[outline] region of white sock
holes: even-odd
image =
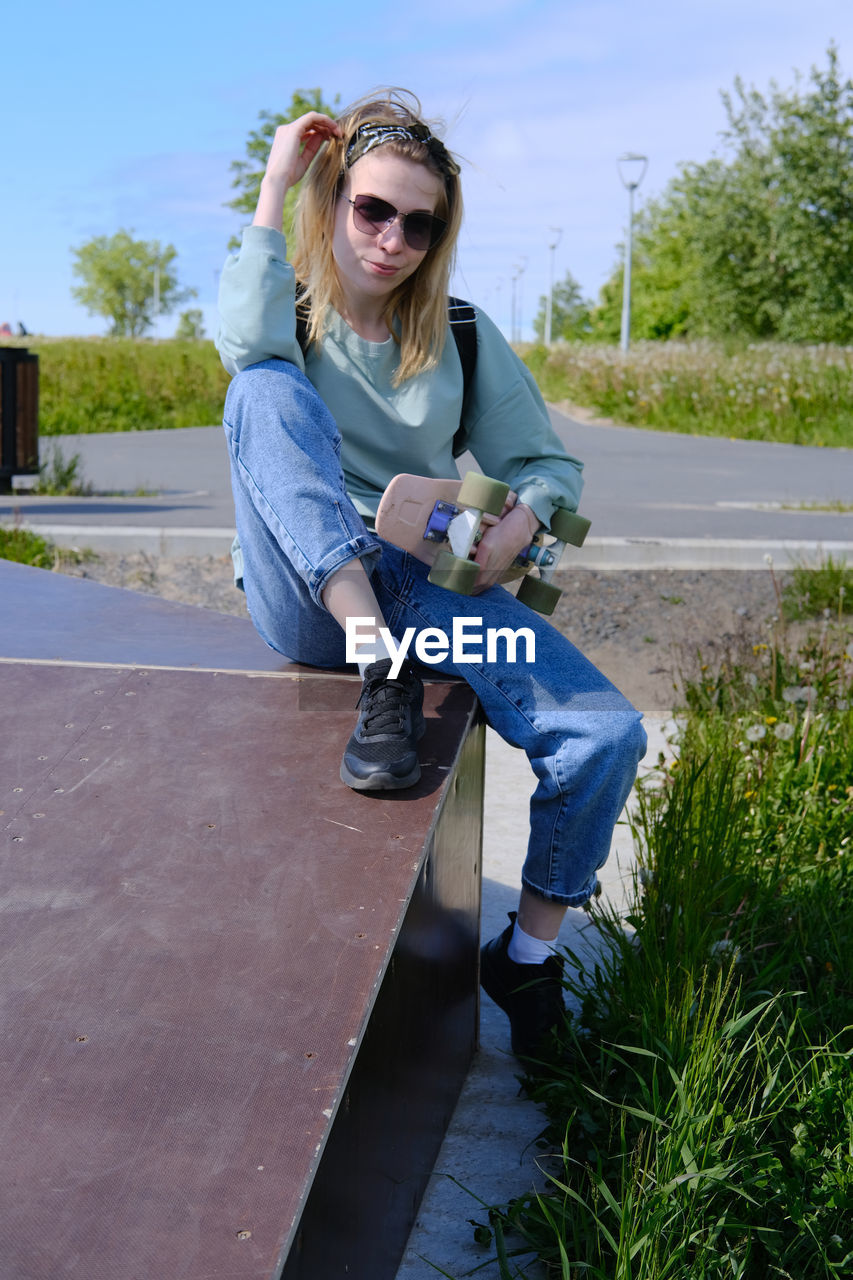
[[[554,946],[557,938],[549,941],[539,939],[525,933],[516,920],[513,931],[507,950],[508,958],[518,964],[541,964],[554,954]]]
[[[370,642],[371,656],[364,659],[360,658],[356,651],[356,658],[361,678],[363,679],[367,667],[377,661],[385,659],[393,660],[394,655],[389,650],[382,635],[377,632],[376,635]]]

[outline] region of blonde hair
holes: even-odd
[[[378,91],[348,108],[338,118],[342,136],[330,139],[309,168],[298,199],[295,222],[295,247],[292,257],[295,274],[304,291],[301,299],[309,311],[308,340],[321,346],[330,308],[341,312],[345,302],[332,249],[336,209],[346,173],[346,153],[362,124],[424,126],[419,100],[405,90],[390,88]],[[442,188],[435,214],[449,224],[440,241],[428,251],[414,273],[389,295],[382,317],[400,347],[400,363],[394,379],[396,385],[438,366],[447,336],[447,296],[462,216],[462,199],[458,165],[441,145],[408,138],[394,138],[382,144],[392,153],[423,165],[442,180]]]

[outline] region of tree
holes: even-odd
[[[111,237],[99,236],[72,251],[76,258],[72,270],[84,283],[71,289],[72,296],[92,314],[102,315],[112,322],[110,332],[114,336],[139,337],[150,327],[154,320],[156,294],[159,288],[159,312],[169,314],[180,303],[196,295],[196,290],[180,288],[173,266],[178,253],[172,244],[162,247],[159,241],[136,241],[128,231],[120,230]]]
[[[337,95],[333,106],[325,103],[320,87],[309,90],[297,90],[293,93],[290,107],[286,113],[259,112],[260,127],[251,131],[246,144],[247,159],[233,161],[230,167],[234,174],[232,185],[240,193],[228,202],[227,206],[251,217],[255,212],[266,162],[276,129],[281,124],[289,123],[309,111],[317,111],[333,117],[337,112],[341,98]],[[298,187],[288,192],[284,208],[283,229],[288,238],[292,233],[293,217]],[[236,247],[238,241],[234,238],[229,247]]]
[[[179,322],[175,334],[175,339],[185,341],[199,341],[204,338],[203,311],[199,308],[192,308],[182,312],[179,318]]]
[[[592,303],[583,298],[580,286],[569,270],[563,281],[556,284],[553,289],[552,304],[551,335],[553,339],[577,339],[588,335],[590,330],[589,320]],[[544,342],[546,321],[547,295],[540,297],[539,310],[534,320],[534,331],[538,340]]]
[[[675,333],[807,341],[850,342],[853,335],[853,83],[842,78],[836,49],[830,44],[826,69],[812,68],[807,85],[798,74],[794,90],[782,91],[774,83],[766,96],[736,80],[733,94],[722,94],[729,126],[723,136],[727,153],[704,164],[684,164],[658,201],[651,203],[637,219],[632,287],[632,331],[636,337],[660,337]],[[602,333],[611,330],[621,294],[621,265],[605,287],[592,323]]]

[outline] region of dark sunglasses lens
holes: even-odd
[[[354,221],[357,228],[361,231],[370,234],[381,231],[397,215],[397,210],[390,204],[377,198],[358,196],[354,202]]]
[[[446,227],[446,223],[430,214],[421,212],[413,212],[406,216],[404,223],[404,236],[409,246],[417,251],[423,251],[432,247],[437,243]]]

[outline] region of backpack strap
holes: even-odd
[[[475,308],[469,303],[456,297],[448,296],[448,323],[459,353],[463,376],[463,416],[476,367],[478,346]],[[305,286],[297,282],[296,289],[296,337],[303,354],[307,354],[308,342],[309,307],[303,301]],[[461,424],[453,440],[453,456],[457,457],[467,449],[465,427]]]
[[[450,296],[448,300],[448,323],[457,347],[462,367],[463,379],[463,418],[476,367],[478,346],[475,308],[469,302]],[[453,456],[457,457],[466,451],[467,437],[464,425],[460,424],[453,441]]]

